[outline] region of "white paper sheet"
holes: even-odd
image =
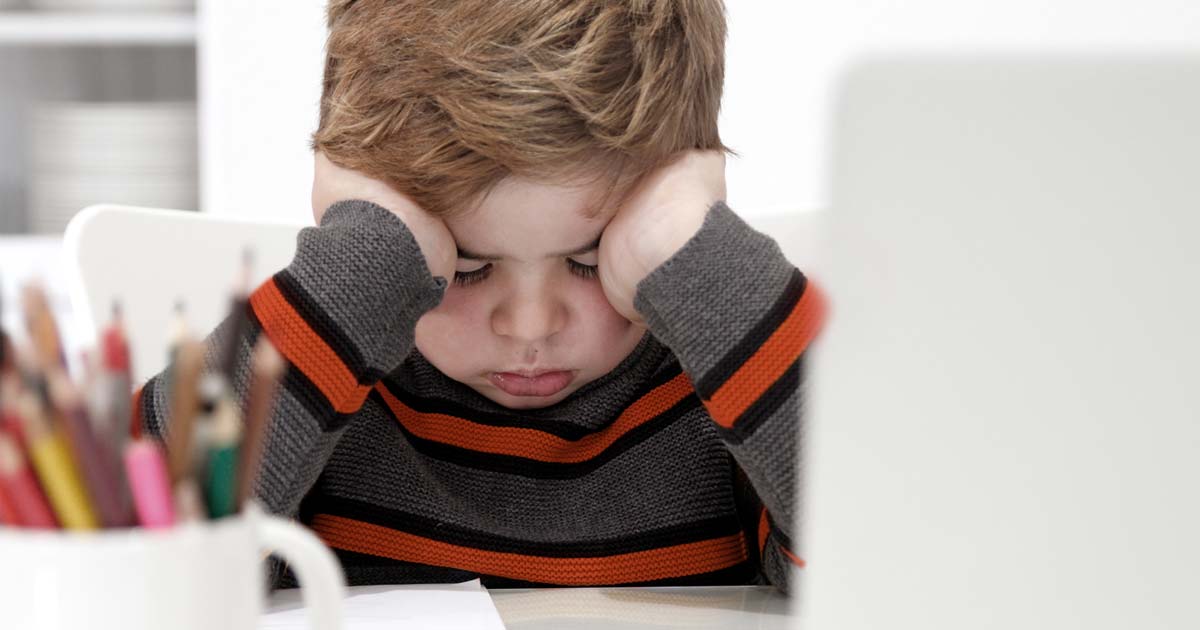
[[[343,630],[423,630],[427,629],[452,630],[503,630],[504,626],[490,596],[477,580],[458,584],[364,586],[350,588],[343,606]],[[295,589],[275,592],[269,599],[267,612],[260,618],[260,630],[307,630],[309,626],[300,591]]]

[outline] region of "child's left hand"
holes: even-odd
[[[725,157],[721,151],[696,151],[681,153],[674,161],[650,174],[627,199],[603,232],[599,249],[598,275],[607,299],[622,316],[638,324],[644,324],[644,319],[633,306],[638,283],[683,247],[700,228],[709,209],[714,203],[725,199]]]

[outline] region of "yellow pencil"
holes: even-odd
[[[31,461],[41,484],[61,525],[66,529],[81,530],[99,529],[99,522],[95,512],[88,499],[76,465],[72,459],[64,438],[49,426],[41,407],[32,391],[23,391],[18,398],[18,408],[24,421]]]

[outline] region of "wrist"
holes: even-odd
[[[673,208],[664,210],[659,217],[637,235],[632,249],[632,254],[640,269],[640,279],[650,274],[681,250],[702,228],[709,210],[718,201],[695,197],[680,199],[672,204]]]

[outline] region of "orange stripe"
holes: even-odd
[[[806,566],[806,562],[803,559],[796,556],[790,551],[783,546],[779,546],[779,550],[795,565],[800,568],[804,568]]]
[[[381,384],[375,387],[399,421],[408,431],[421,438],[474,451],[512,456],[552,463],[575,463],[587,461],[598,456],[623,435],[662,414],[694,391],[691,382],[684,373],[649,392],[625,409],[617,420],[603,430],[573,441],[536,429],[485,425],[447,414],[437,413],[421,413],[405,405]]]
[[[311,526],[327,544],[334,548],[404,561],[459,569],[482,574],[540,583],[581,586],[632,583],[705,573],[733,566],[746,560],[744,537],[741,533],[714,539],[636,552],[599,557],[563,558],[490,551],[450,544],[361,521],[319,513]]]
[[[726,382],[722,384],[706,404],[710,414],[718,424],[726,428],[731,428],[742,414],[770,388],[803,353],[815,335],[824,317],[825,304],[823,298],[810,281],[803,294],[787,318],[766,341]]]
[[[760,556],[764,551],[770,528],[767,511],[764,507],[761,511],[758,528],[758,541]]]
[[[762,557],[769,534],[770,530],[770,525],[767,511],[764,507],[761,511],[758,529],[758,539],[760,558]],[[789,550],[781,545],[776,545],[780,552],[793,563],[802,569],[806,566],[806,562],[802,559],[796,556]]]
[[[307,323],[280,292],[273,279],[269,279],[250,296],[250,304],[268,337],[285,358],[302,372],[318,388],[337,413],[354,413],[361,407],[369,391],[369,386],[359,384],[357,379],[328,344]]]

